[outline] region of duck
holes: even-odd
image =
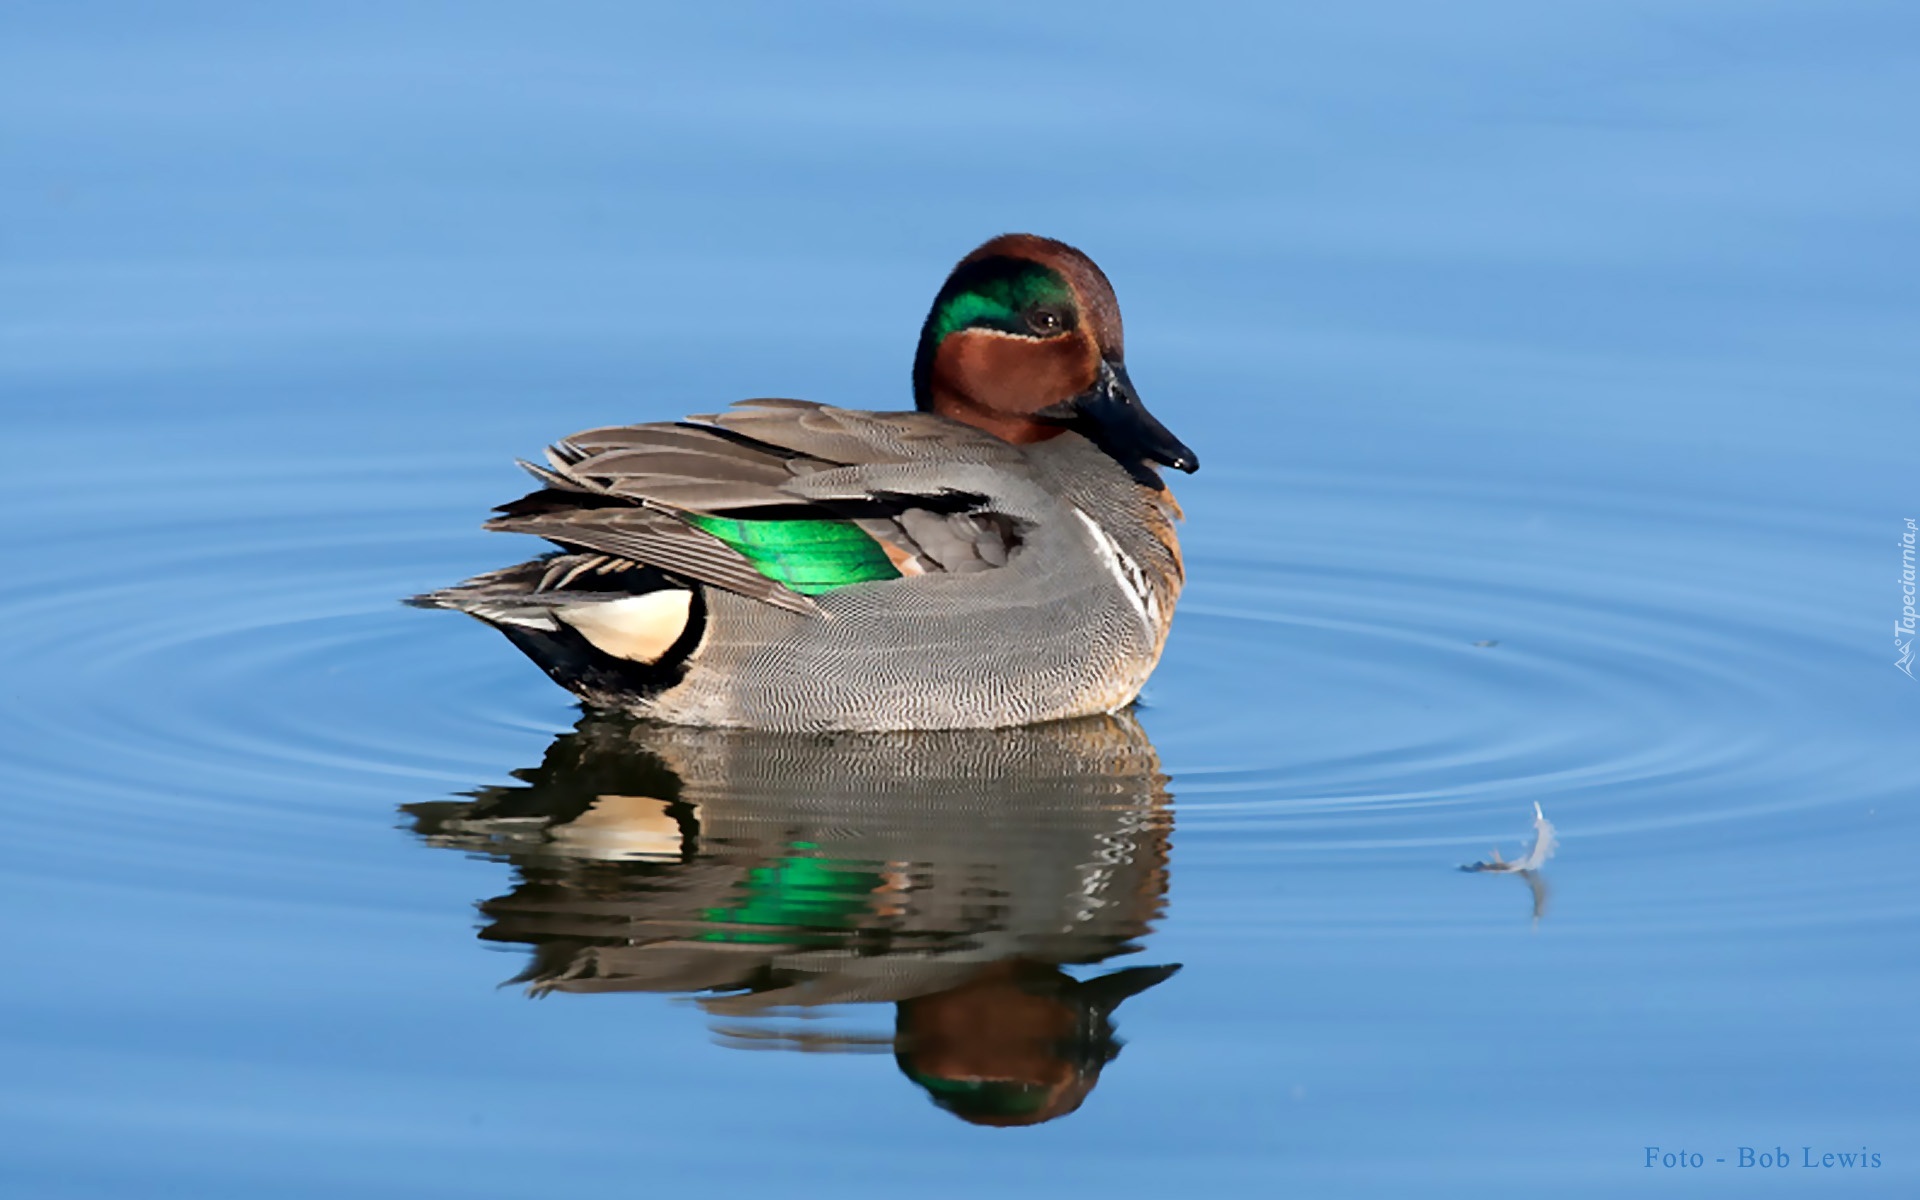
[[[520,462],[539,488],[497,509],[485,528],[540,537],[553,551],[411,599],[416,606],[460,611],[498,630],[552,679],[587,704],[671,724],[807,732],[998,728],[1116,712],[1131,706],[1161,657],[1186,573],[1176,530],[1183,515],[1160,470],[1196,471],[1198,456],[1146,409],[1126,370],[1121,314],[1112,284],[1090,257],[1066,243],[1026,233],[994,237],[961,259],[938,290],[916,345],[912,411],[864,411],[793,399],[755,399],[680,420],[591,429],[554,442],[542,463]]]

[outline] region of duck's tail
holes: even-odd
[[[681,681],[705,630],[707,612],[702,590],[653,568],[599,553],[558,553],[473,577],[460,584],[409,598],[408,605],[461,611],[499,630],[558,683],[596,706],[628,708]]]

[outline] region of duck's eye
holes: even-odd
[[[1063,326],[1063,319],[1057,311],[1047,308],[1035,308],[1028,311],[1025,318],[1028,326],[1034,333],[1047,334],[1058,332]]]

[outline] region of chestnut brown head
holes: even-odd
[[[1012,234],[992,239],[961,260],[937,295],[921,334],[914,369],[916,407],[962,421],[1019,445],[1042,441],[1069,430],[1084,434],[1145,482],[1158,483],[1155,464],[1193,472],[1198,457],[1146,411],[1126,374],[1121,316],[1110,282],[1090,258],[1065,243],[1026,234]]]
[[[923,1088],[937,1105],[972,1124],[994,1126],[1036,1125],[1077,1110],[1121,1048],[1112,1023],[1118,1004],[1166,980],[1180,969],[1178,965],[1128,968],[1080,982],[1052,964],[1012,958],[993,965],[958,987],[900,1002],[896,1023],[895,1061],[904,1074]]]

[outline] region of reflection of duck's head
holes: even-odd
[[[1168,800],[1153,748],[1130,716],[1012,730],[805,736],[653,726],[593,715],[553,743],[540,767],[515,773],[523,785],[484,789],[468,800],[408,806],[418,832],[434,843],[484,853],[515,865],[514,889],[479,906],[488,919],[482,938],[530,946],[534,957],[520,978],[538,992],[648,991],[693,993],[716,1019],[752,1018],[719,1030],[729,1044],[833,1046],[812,1030],[802,1038],[766,1033],[759,1025],[793,1007],[885,1001],[900,1005],[895,1045],[902,1069],[954,1113],[991,1123],[1031,1123],[1075,1109],[1117,1047],[1107,1017],[1118,1001],[1166,977],[1172,968],[1140,968],[1081,983],[1057,969],[1132,951],[1158,917],[1167,885]]]
[[[1114,972],[1082,982],[1051,965],[1011,959],[993,966],[959,987],[899,1003],[896,1027],[896,1061],[904,1074],[925,1089],[936,1104],[973,1124],[1000,1126],[1041,1124],[1077,1109],[1121,1046],[1112,1029],[1111,1014],[1120,1002],[1165,980],[1178,970],[1177,966],[1141,967]]]

